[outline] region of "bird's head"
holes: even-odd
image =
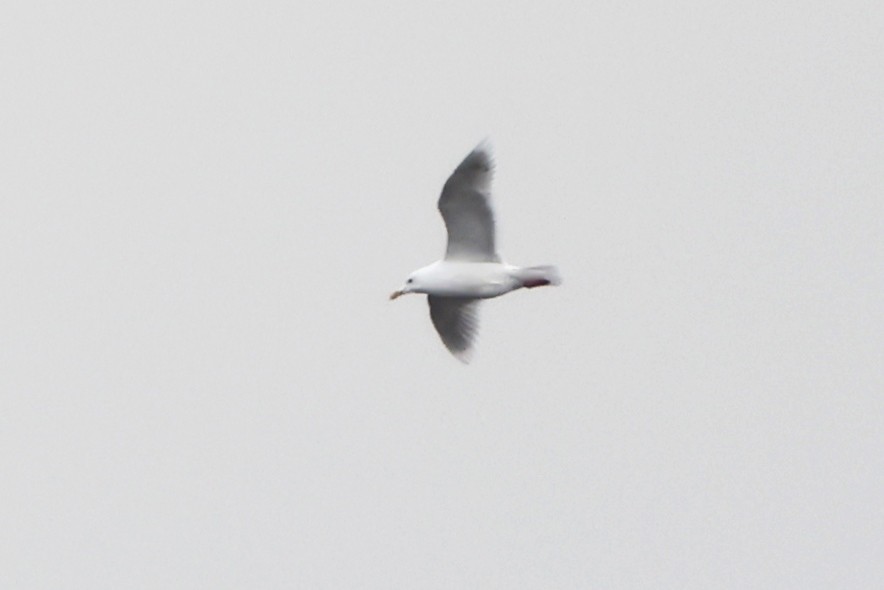
[[[399,297],[406,294],[411,293],[417,292],[418,286],[418,280],[415,276],[416,273],[412,273],[414,274],[410,275],[401,289],[393,292],[390,296],[390,300],[394,300]]]

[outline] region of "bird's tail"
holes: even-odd
[[[551,265],[536,266],[528,267],[518,269],[516,276],[522,282],[522,287],[531,288],[550,285],[555,286],[560,285],[562,281],[557,268]]]

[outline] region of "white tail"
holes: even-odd
[[[555,286],[560,285],[562,281],[557,268],[551,265],[536,266],[521,268],[515,273],[517,277],[522,283],[522,287],[531,288],[550,285]]]

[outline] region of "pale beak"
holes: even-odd
[[[393,292],[389,297],[390,300],[394,300],[404,294],[404,292],[400,290],[396,290],[398,291]]]

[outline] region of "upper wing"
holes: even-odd
[[[444,344],[454,356],[464,363],[468,363],[471,357],[472,349],[478,330],[478,299],[458,297],[443,297],[428,295],[428,301],[432,321]]]
[[[448,241],[445,259],[483,262],[500,262],[495,247],[495,232],[493,212],[490,205],[490,192],[493,166],[488,149],[481,144],[469,154],[446,181],[438,202],[438,207],[443,218],[448,232]]]

